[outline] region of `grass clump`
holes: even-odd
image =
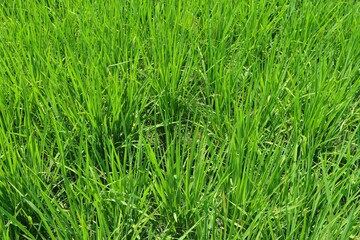
[[[0,238],[5,239],[358,239],[360,232],[360,154],[359,150],[360,140],[360,4],[356,1],[224,1],[107,1],[103,3],[83,0],[41,1],[16,1],[0,3]]]

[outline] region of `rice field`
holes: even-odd
[[[8,240],[25,239],[230,239],[335,239],[360,239],[360,2],[353,0],[326,1],[300,0],[197,0],[109,0],[105,1],[71,0],[0,1],[0,239]]]

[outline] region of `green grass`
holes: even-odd
[[[50,0],[28,1],[0,1],[0,239],[110,239],[360,239],[360,5],[359,1],[263,0],[238,1],[232,0],[136,0],[130,1]]]

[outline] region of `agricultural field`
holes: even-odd
[[[325,240],[360,239],[360,2],[355,0],[196,0],[108,0],[104,1],[82,0],[0,0],[0,240],[37,239],[214,239],[304,239]]]

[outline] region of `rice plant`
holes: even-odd
[[[265,0],[236,1],[232,0],[134,0],[130,1],[50,0],[28,1],[0,1],[0,239],[263,239],[360,239],[360,5],[359,1]]]

